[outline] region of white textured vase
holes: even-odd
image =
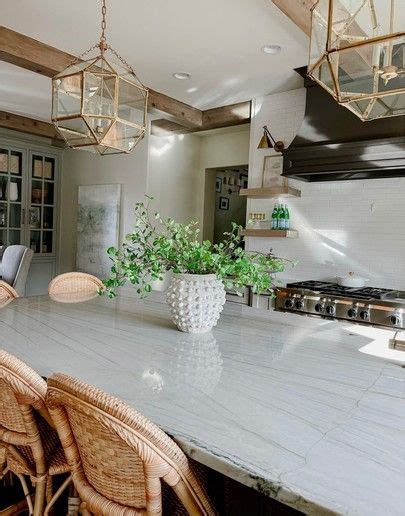
[[[213,274],[202,275],[192,274],[174,274],[167,292],[166,299],[171,311],[173,320],[179,330],[189,333],[202,333],[210,331],[217,323],[225,303],[225,290],[222,282]]]

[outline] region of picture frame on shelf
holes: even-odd
[[[229,210],[229,198],[227,197],[222,197],[222,195],[219,199],[219,209],[222,210]]]
[[[264,157],[263,163],[262,182],[262,187],[287,186],[288,184],[288,179],[282,176],[283,166],[283,155],[269,155]]]
[[[215,189],[217,193],[221,193],[222,191],[222,178],[218,177],[216,177],[215,188]]]

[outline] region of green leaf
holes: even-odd
[[[213,274],[224,281],[227,288],[233,288],[239,295],[246,285],[252,285],[254,292],[259,293],[271,289],[275,282],[273,274],[284,270],[287,261],[274,256],[271,251],[267,254],[246,251],[240,246],[241,238],[239,234],[240,226],[234,222],[231,224],[232,230],[224,233],[222,242],[214,244],[208,240],[200,241],[198,223],[194,221],[183,223],[176,222],[172,218],[162,219],[158,211],[151,215],[150,208],[151,197],[145,196],[148,203],[136,203],[135,210],[134,230],[126,236],[124,241],[119,249],[111,247],[106,251],[113,263],[110,277],[103,281],[106,287],[105,293],[110,297],[115,297],[117,288],[123,286],[127,281],[136,286],[137,293],[142,297],[151,292],[150,280],[163,279],[163,274],[170,269],[176,273]]]

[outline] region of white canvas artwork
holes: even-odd
[[[111,263],[106,251],[109,247],[118,245],[119,233],[121,190],[121,184],[111,184],[107,185],[93,185],[79,186],[78,195],[77,244],[76,265],[78,271],[89,273],[101,279],[108,277],[110,273]]]

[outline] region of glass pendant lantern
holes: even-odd
[[[312,24],[308,72],[309,76],[324,88],[342,105],[349,109],[364,121],[387,117],[405,115],[405,0],[318,0],[312,10]]]
[[[104,155],[109,154],[130,153],[146,133],[148,90],[138,79],[132,67],[117,54],[107,43],[105,37],[105,19],[106,11],[105,0],[103,0],[102,15],[102,30],[100,42],[82,54],[74,63],[52,78],[52,120],[58,131],[70,147],[94,152]],[[97,50],[97,55],[85,60],[81,59],[86,55]],[[106,55],[109,51],[111,58],[107,60]]]

